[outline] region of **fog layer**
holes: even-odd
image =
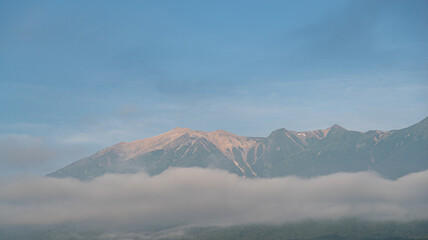
[[[371,220],[408,220],[428,218],[428,171],[410,174],[394,181],[385,179],[373,173],[368,172],[354,173],[341,173],[308,179],[289,177],[270,179],[247,179],[219,170],[191,168],[170,169],[159,175],[151,177],[143,173],[131,175],[105,175],[88,182],[84,182],[73,179],[60,179],[44,177],[9,180],[0,183],[0,225],[20,225],[25,224],[46,225],[71,222],[126,225],[131,223],[143,226],[167,226],[191,225],[198,226],[219,225],[224,226],[251,223],[282,223],[310,219],[335,219],[345,217],[355,217]]]

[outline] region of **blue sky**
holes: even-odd
[[[150,1],[0,1],[0,150],[3,156],[0,162],[0,175],[17,174],[44,174],[105,147],[121,141],[129,141],[153,136],[179,126],[208,131],[223,129],[245,136],[267,136],[273,129],[284,128],[301,131],[325,128],[337,123],[348,129],[362,131],[374,129],[388,130],[406,127],[419,121],[428,115],[428,1],[422,1]]]

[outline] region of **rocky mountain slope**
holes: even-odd
[[[328,174],[336,172],[353,172],[369,170],[374,170],[389,178],[397,178],[412,172],[428,169],[428,117],[413,126],[400,130],[359,132],[347,130],[337,125],[324,130],[297,132],[284,129],[279,129],[273,132],[267,137],[244,137],[222,130],[210,132],[198,131],[185,128],[177,128],[157,136],[131,142],[122,142],[102,150],[89,157],[75,162],[48,175],[54,177],[72,177],[80,179],[90,179],[106,173],[135,173],[139,171],[145,171],[152,175],[158,174],[170,167],[198,167],[223,169],[236,174],[249,177],[274,177],[292,175],[308,177]]]

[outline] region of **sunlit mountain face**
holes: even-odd
[[[185,128],[177,128],[157,136],[127,143],[122,142],[102,150],[87,158],[75,162],[49,175],[55,177],[72,177],[84,180],[100,176],[107,173],[135,173],[143,170],[151,175],[157,175],[171,167],[195,167],[221,169],[241,176],[252,177],[278,177],[292,175],[306,177],[325,175],[337,172],[375,171],[388,178],[394,179],[410,173],[428,169],[428,117],[422,121],[405,129],[389,131],[378,131],[360,132],[347,130],[337,125],[323,130],[296,132],[283,129],[276,130],[267,137],[244,137],[222,130],[210,132],[198,131]]]

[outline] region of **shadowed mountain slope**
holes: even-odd
[[[307,177],[330,174],[336,172],[354,172],[370,170],[376,171],[386,177],[394,179],[412,172],[428,169],[428,117],[422,121],[405,129],[388,131],[372,131],[364,132],[350,131],[335,124],[328,129],[302,132],[296,132],[284,129],[275,130],[267,138],[255,137],[244,137],[222,130],[210,132],[198,131],[185,128],[177,128],[157,136],[127,143],[122,142],[102,150],[87,158],[75,162],[48,175],[54,177],[72,177],[80,179],[90,179],[108,173],[135,173],[139,171],[145,171],[152,175],[158,174],[170,167],[196,167],[221,169],[247,177],[276,177],[290,175],[294,175]]]

